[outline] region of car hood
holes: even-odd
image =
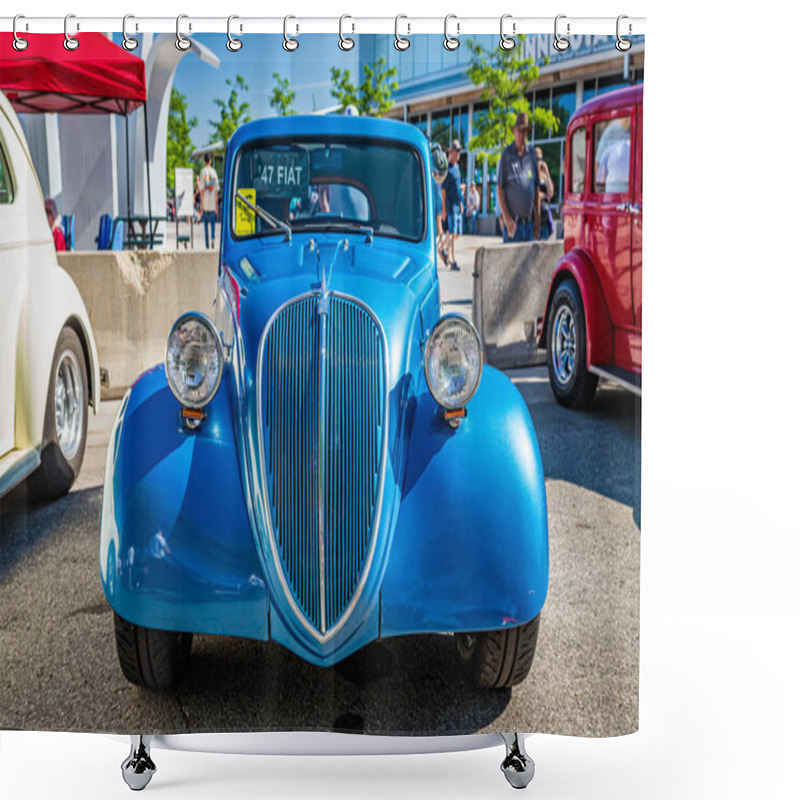
[[[255,365],[258,347],[265,327],[276,312],[296,298],[323,290],[355,299],[370,309],[383,329],[387,343],[389,359],[388,379],[391,388],[410,370],[410,348],[422,339],[438,313],[438,291],[432,258],[419,247],[389,239],[378,238],[368,243],[363,235],[336,236],[294,236],[292,243],[270,244],[249,248],[238,259],[240,269],[243,259],[247,259],[246,270],[257,272],[257,277],[244,285],[240,301],[240,324],[246,365]]]

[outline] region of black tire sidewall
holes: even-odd
[[[86,446],[88,422],[88,403],[89,393],[88,376],[84,352],[79,338],[72,328],[64,327],[59,334],[51,367],[46,404],[41,453],[41,465],[33,477],[33,487],[35,494],[45,499],[54,499],[68,492],[75,480],[81,468]],[[57,370],[62,356],[67,351],[72,352],[78,365],[83,388],[83,405],[81,439],[77,452],[70,461],[65,457],[59,446],[55,422],[55,390]]]
[[[190,668],[193,633],[180,633],[143,627],[129,622],[114,611],[115,637],[119,662],[123,673],[129,682],[152,691],[172,691],[178,688],[185,679]]]
[[[561,283],[554,294],[551,309],[548,315],[547,330],[547,366],[550,384],[554,395],[559,402],[569,407],[579,407],[587,405],[593,395],[596,384],[596,377],[588,372],[586,353],[586,326],[584,308],[580,292],[575,282],[569,279]],[[565,384],[558,380],[553,363],[554,353],[553,338],[555,334],[555,323],[559,310],[566,305],[573,317],[575,329],[575,357],[573,373]]]
[[[483,688],[500,689],[507,689],[522,682],[528,674],[534,658],[539,632],[540,614],[532,620],[518,627],[483,632],[472,634],[473,646],[466,648],[463,638],[457,638],[456,642],[459,659],[466,678],[474,684]]]

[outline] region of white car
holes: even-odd
[[[85,450],[89,404],[97,413],[100,400],[100,379],[97,349],[85,305],[71,277],[58,265],[52,234],[45,214],[43,197],[20,122],[4,94],[0,95],[0,497],[29,476],[32,495],[42,499],[53,499],[68,492],[80,469]]]

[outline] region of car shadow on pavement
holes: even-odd
[[[27,486],[24,482],[4,497],[0,505],[0,578],[4,577],[24,559],[36,552],[52,547],[58,547],[61,542],[73,539],[84,531],[87,520],[96,521],[95,528],[99,536],[99,524],[102,495],[102,487],[96,487],[72,491],[56,501],[42,503],[29,498]]]
[[[511,370],[507,373],[520,390],[528,405],[537,434],[546,478],[567,481],[631,507],[635,524],[640,527],[641,501],[641,398],[612,384],[601,381],[590,407],[584,412],[562,407],[555,399],[550,388],[545,367],[523,370]]]
[[[511,690],[484,690],[471,686],[461,674],[453,636],[403,636],[373,643],[333,667],[315,667],[276,643],[222,637],[196,636],[194,641],[191,674],[176,694],[191,732],[321,730],[352,733],[417,735],[471,733],[487,727],[502,714],[511,700]],[[159,698],[147,698],[145,692],[131,686],[130,695],[139,708],[129,710],[128,719],[140,718],[142,729],[148,728],[147,706]]]

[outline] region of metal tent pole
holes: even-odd
[[[151,202],[150,162],[149,139],[147,115],[147,106],[146,101],[143,103],[144,113],[145,143],[147,182],[148,217],[149,243],[150,250],[153,248],[153,226]]]
[[[130,169],[129,146],[129,112],[125,114],[126,142],[126,185],[127,207],[127,219],[125,229],[124,228],[126,236],[129,237],[130,235],[128,231],[130,223],[131,212],[130,191]]]

